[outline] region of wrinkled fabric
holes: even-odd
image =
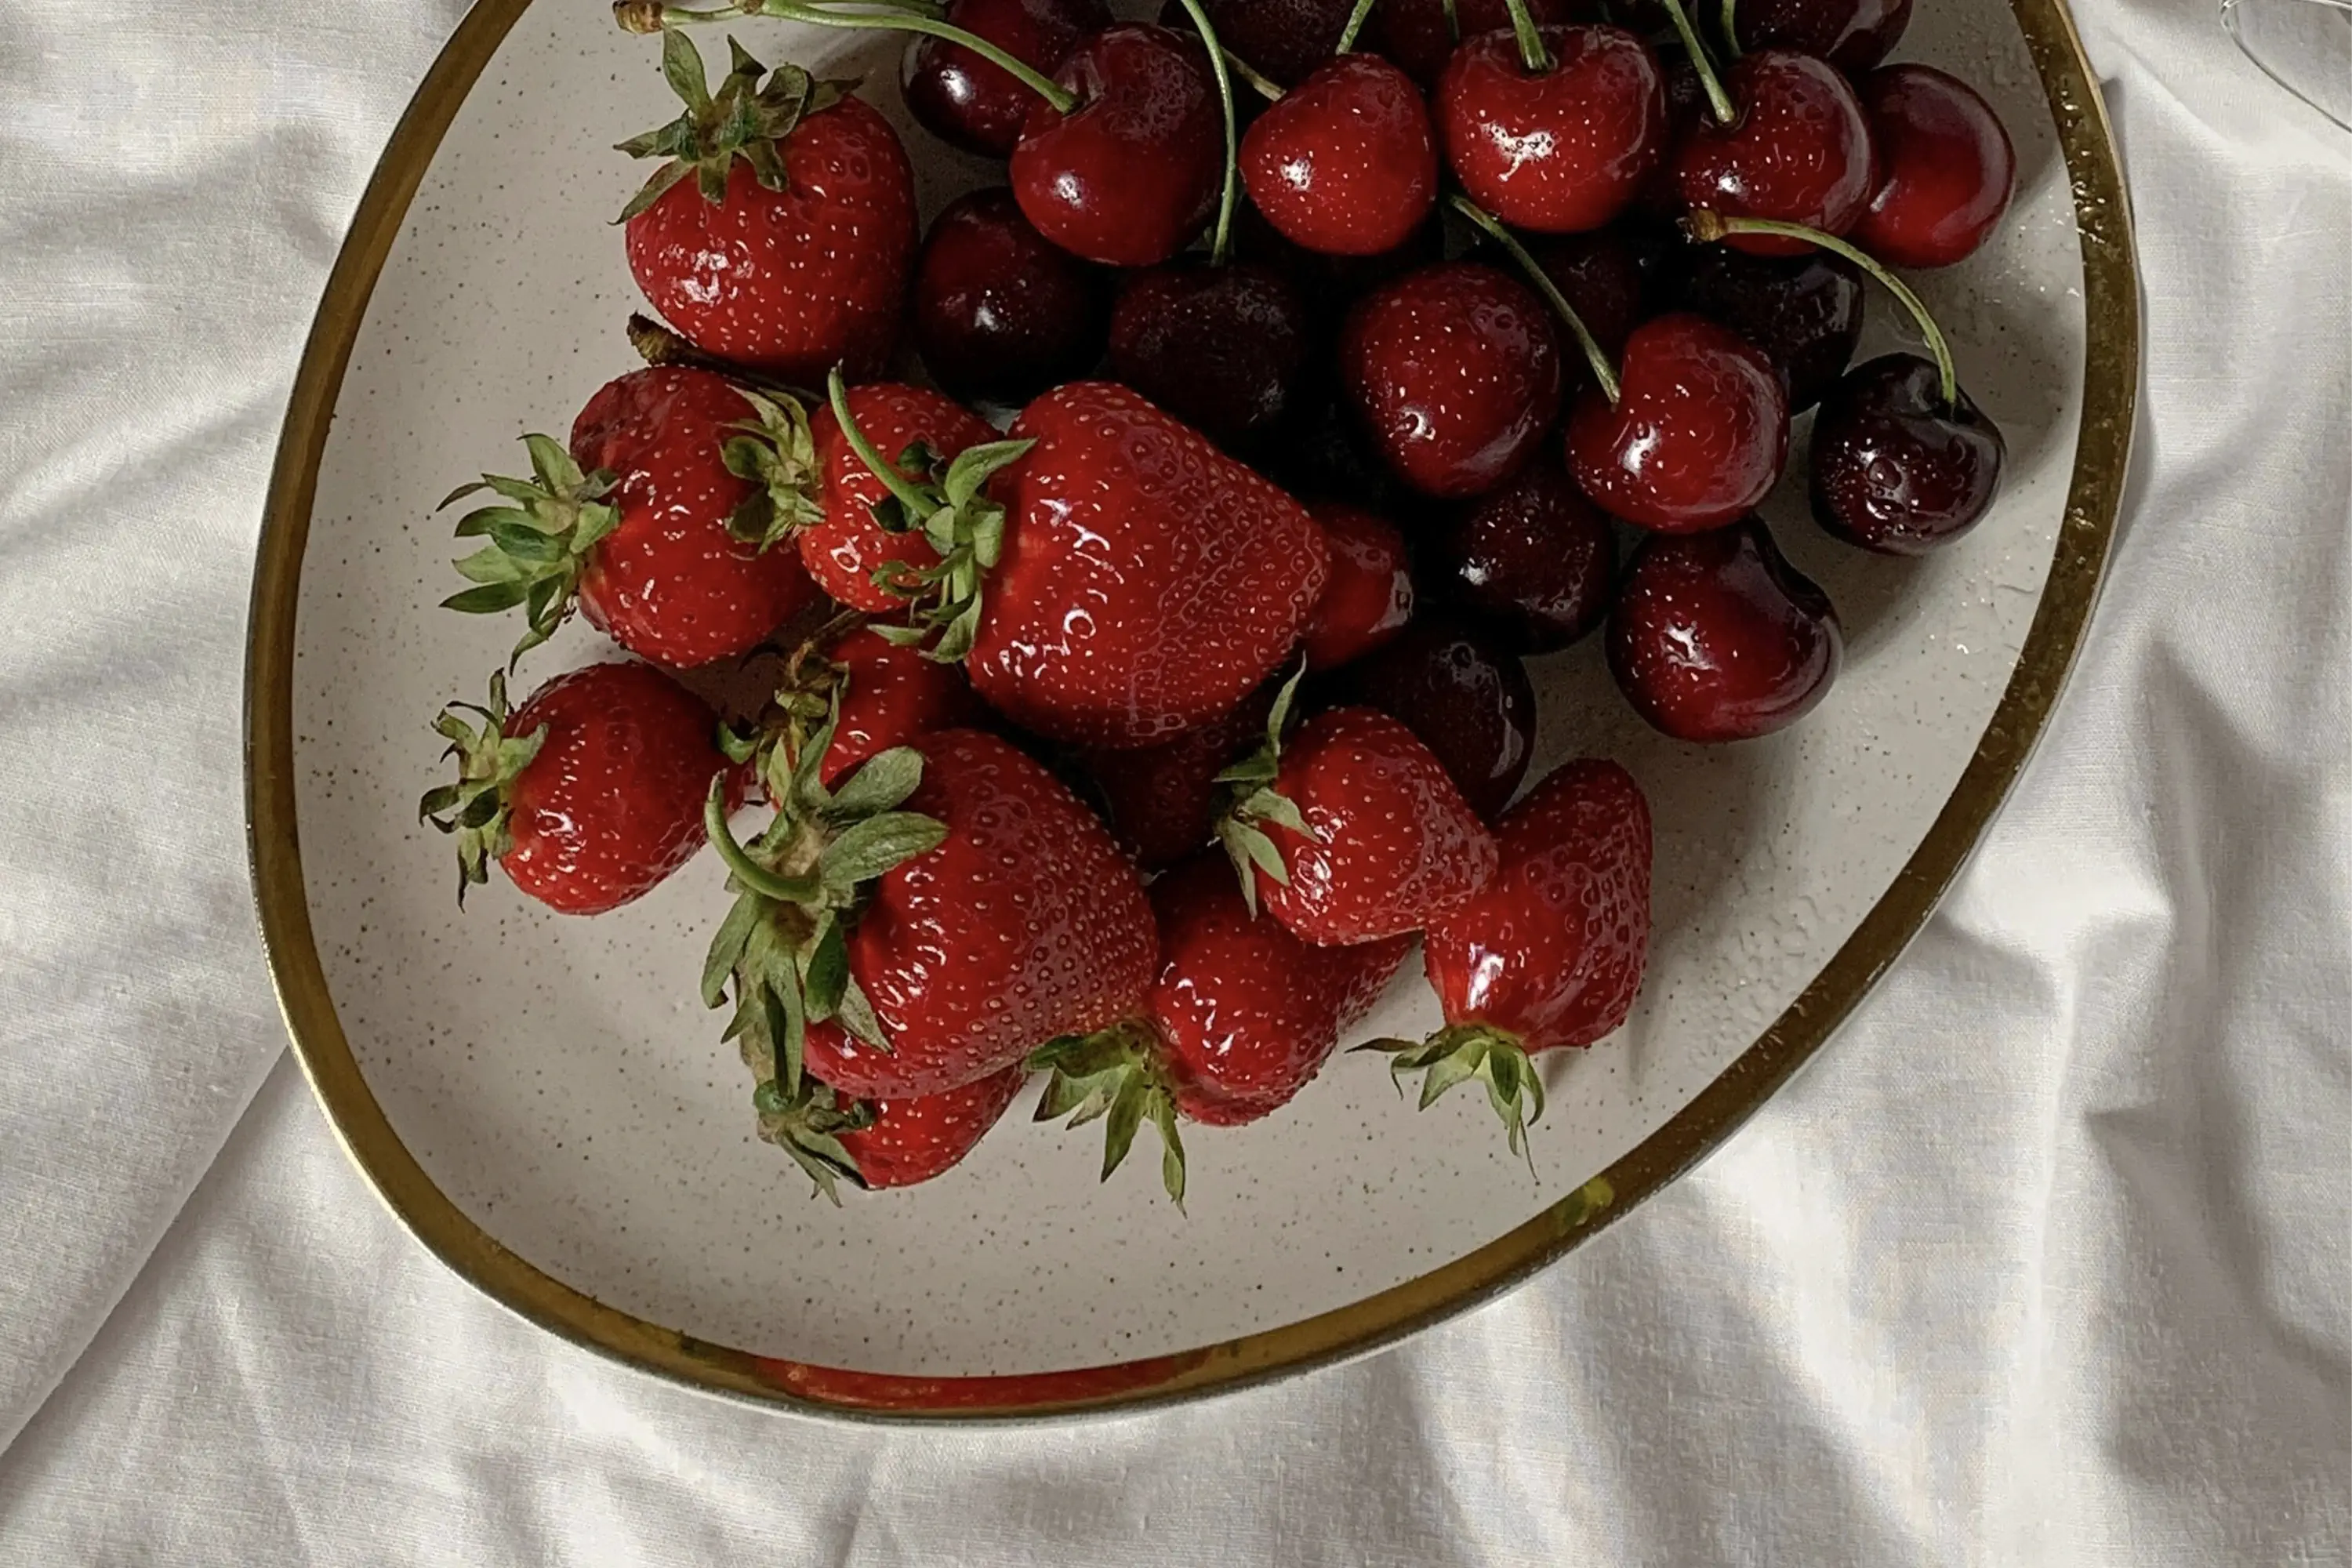
[[[2078,12],[2129,163],[2147,298],[2146,411],[2108,590],[2074,682],[2014,799],[1923,937],[1818,1062],[1701,1169],[1527,1289],[1392,1352],[1282,1386],[1164,1413],[1024,1432],[841,1430],[674,1391],[536,1334],[449,1277],[370,1198],[287,1060],[247,911],[239,827],[238,681],[249,556],[277,425],[316,296],[377,149],[459,9],[457,0],[190,0],[163,11],[20,0],[0,24],[0,1563],[1334,1563],[2272,1564],[2352,1556],[2352,142],[2241,60],[2204,0],[2081,0]]]

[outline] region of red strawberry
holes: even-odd
[[[817,81],[795,65],[770,73],[730,39],[731,70],[716,94],[709,93],[700,53],[680,31],[664,33],[664,72],[688,107],[677,121],[620,144],[632,156],[668,159],[623,212],[630,268],[649,302],[699,349],[798,384],[814,385],[837,363],[859,380],[878,374],[893,348],[918,237],[912,170],[889,122],[837,83]]]
[[[918,531],[887,531],[877,519],[877,510],[891,500],[891,489],[858,454],[833,405],[815,414],[812,425],[823,502],[823,521],[798,535],[801,557],[811,576],[834,600],[877,615],[903,608],[912,577],[896,593],[876,575],[902,564],[918,572],[939,565],[940,555]],[[900,468],[929,479],[968,448],[994,441],[997,434],[977,416],[935,392],[895,384],[876,384],[846,390],[845,412],[869,447]]]
[[[1230,713],[1156,747],[1084,752],[1083,765],[1102,798],[1106,822],[1121,843],[1146,869],[1165,868],[1213,842],[1220,802],[1219,774],[1262,742],[1276,693],[1271,684],[1262,687]]]
[[[1238,797],[1219,828],[1253,905],[1260,894],[1277,920],[1308,942],[1329,944],[1369,942],[1421,929],[1485,888],[1496,865],[1496,843],[1432,752],[1397,720],[1373,710],[1355,706],[1326,712],[1227,774]],[[1284,703],[1279,702],[1269,733],[1278,733]]]
[[[1324,670],[1344,664],[1390,641],[1402,630],[1414,614],[1415,592],[1403,536],[1394,524],[1374,513],[1339,502],[1319,502],[1310,510],[1323,525],[1330,552],[1332,574],[1302,638],[1309,669]]]
[[[1027,1068],[1017,1062],[1002,1071],[957,1088],[929,1095],[844,1102],[828,1088],[809,1079],[800,1099],[787,1102],[773,1080],[762,1084],[755,1097],[761,1135],[789,1153],[814,1181],[818,1191],[838,1203],[836,1183],[843,1178],[866,1190],[903,1187],[931,1180],[961,1162],[1004,1113],[1027,1079]]]
[[[996,478],[992,489],[1007,510],[1001,561],[979,597],[932,612],[950,627],[938,652],[954,655],[956,621],[973,626],[966,668],[982,697],[1026,729],[1064,742],[1117,749],[1151,745],[1227,713],[1267,677],[1293,647],[1329,574],[1321,527],[1290,497],[1130,390],[1108,383],[1078,383],[1052,391],[1026,406],[1009,434],[1032,445]]]
[[[732,870],[739,900],[715,940],[705,973],[705,1000],[717,1006],[731,981],[737,1033],[748,1064],[788,1102],[802,1091],[803,1069],[843,1096],[885,1100],[939,1093],[1003,1071],[1040,1041],[1102,1027],[1132,1011],[1152,976],[1156,948],[1142,889],[1106,830],[1043,766],[998,738],[970,731],[941,731],[874,757],[830,791],[816,777],[830,735],[820,730],[787,771],[781,748],[769,755],[767,788],[782,804],[775,824],[749,847],[734,842],[722,818],[706,812],[712,837]]]
[[[1154,883],[1150,897],[1160,937],[1160,971],[1142,1014],[1096,1035],[1055,1041],[1033,1055],[1032,1065],[1054,1073],[1039,1103],[1038,1121],[1070,1115],[1072,1127],[1108,1114],[1104,1178],[1120,1164],[1141,1121],[1153,1121],[1161,1134],[1163,1183],[1181,1205],[1184,1185],[1184,1158],[1176,1120],[1228,1127],[1262,1120],[1294,1098],[1336,1049],[1341,1031],[1362,1017],[1392,978],[1412,944],[1407,937],[1347,947],[1315,947],[1247,909],[1229,868],[1214,855],[1195,858]]]
[[[1249,197],[1276,230],[1294,243],[1318,253],[1374,257],[1404,244],[1433,210],[1438,184],[1437,147],[1427,108],[1412,80],[1397,67],[1372,55],[1350,54],[1332,58],[1263,112],[1243,140],[1240,168]]]
[[[1643,792],[1614,763],[1587,760],[1568,763],[1546,777],[1506,816],[1498,828],[1502,868],[1485,890],[1433,921],[1424,934],[1424,967],[1443,1007],[1445,1026],[1424,1042],[1385,1041],[1395,1074],[1427,1069],[1421,1098],[1424,1107],[1465,1078],[1482,1080],[1507,1126],[1513,1152],[1524,1152],[1524,1128],[1541,1115],[1544,1090],[1528,1057],[1550,1048],[1587,1046],[1619,1027],[1628,1016],[1643,978],[1650,936],[1651,816]]]
[[[822,633],[793,653],[766,721],[770,738],[782,742],[792,756],[820,729],[831,723],[833,737],[820,766],[819,781],[829,788],[866,760],[933,731],[966,726],[981,716],[982,708],[960,668],[928,658],[919,650],[859,626],[832,637]]]
[[[488,543],[457,564],[477,585],[444,602],[460,611],[489,614],[523,605],[529,626],[514,657],[544,641],[578,604],[589,620],[634,654],[679,670],[746,653],[818,598],[793,551],[768,546],[764,493],[730,464],[730,449],[746,443],[738,431],[758,402],[719,375],[695,368],[664,367],[632,372],[602,387],[575,419],[569,453],[546,436],[526,437],[535,475],[530,481],[487,475],[442,504],[488,488],[503,503],[476,510],[457,525],[459,537],[487,537]]]
[[[560,676],[538,689],[519,711],[509,712],[503,674],[491,677],[488,706],[454,703],[435,724],[461,764],[458,783],[432,789],[420,801],[420,818],[457,837],[460,904],[468,886],[488,882],[488,860],[497,858],[519,889],[562,913],[597,914],[643,896],[700,848],[706,797],[717,792],[728,810],[741,802],[744,777],[715,746],[719,721],[707,706],[656,670],[638,663],[598,664]]]

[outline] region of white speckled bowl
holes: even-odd
[[[477,469],[511,470],[524,429],[562,429],[595,386],[635,363],[619,329],[637,300],[610,219],[643,173],[605,148],[671,113],[653,43],[617,33],[599,5],[481,0],[439,61],[385,157],[330,288],[293,401],[257,580],[249,706],[253,850],[261,914],[292,1030],[323,1101],[372,1180],[429,1247],[499,1300],[581,1342],[698,1385],[816,1408],[974,1415],[1119,1404],[1235,1384],[1383,1343],[1520,1277],[1627,1208],[1717,1142],[1811,1053],[1906,940],[1981,829],[2044,718],[2088,612],[2124,470],[2137,337],[2127,226],[2105,127],[2058,0],[1927,0],[1902,54],[1947,66],[1988,91],[2015,135],[2022,170],[2015,210],[1979,258],[1919,283],[1951,333],[1974,395],[2009,435],[2011,471],[1994,516],[1942,556],[1909,564],[1842,549],[1809,524],[1795,479],[1766,509],[1785,548],[1839,604],[1850,642],[1847,673],[1819,712],[1771,742],[1706,750],[1669,743],[1639,724],[1612,688],[1595,642],[1538,662],[1541,771],[1580,752],[1620,758],[1656,807],[1656,941],[1647,988],[1628,1027],[1593,1050],[1545,1058],[1551,1111],[1534,1131],[1535,1177],[1507,1154],[1484,1099],[1466,1089],[1417,1116],[1374,1060],[1339,1058],[1290,1110],[1253,1130],[1195,1130],[1189,1217],[1163,1200],[1150,1156],[1097,1186],[1096,1140],[1009,1119],[960,1170],[921,1189],[827,1205],[752,1131],[748,1077],[694,993],[706,937],[725,905],[720,868],[708,855],[639,905],[590,921],[553,916],[495,881],[457,915],[446,839],[415,825],[415,800],[436,772],[426,721],[448,697],[475,696],[514,631],[434,609],[453,581],[442,492]],[[894,41],[750,23],[740,30],[761,56],[865,73],[876,103],[898,120]],[[909,129],[927,214],[989,172]],[[1420,1035],[1437,1014],[1413,964],[1365,1032]],[[602,651],[577,625],[527,661],[522,687]],[[1865,353],[1904,336],[1881,320]]]

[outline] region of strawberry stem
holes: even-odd
[[[1958,392],[1955,363],[1946,337],[1923,301],[1898,276],[1857,247],[1839,237],[1808,226],[1778,220],[1720,215],[1706,209],[1695,209],[1685,219],[1684,226],[1694,238],[1706,244],[1741,234],[1776,237],[1803,241],[1851,260],[1887,289],[1916,323],[1939,371],[1941,397],[1948,410],[1957,406]]]
[[[1200,0],[1181,0],[1205,44],[1221,100],[1224,142],[1222,188],[1211,253],[1212,265],[1223,265],[1228,260],[1231,246],[1231,232],[1238,189],[1238,138],[1236,111],[1227,54]]]
[[[1662,0],[1675,29],[1690,57],[1715,118],[1719,124],[1729,125],[1737,119],[1737,111],[1724,87],[1701,38],[1680,0]]]
[[[1352,52],[1359,36],[1368,20],[1376,0],[1358,0],[1339,38],[1335,53],[1341,54]],[[1448,10],[1453,9],[1449,0]]]
[[[1452,205],[1501,247],[1559,315],[1577,341],[1602,393],[1612,405],[1620,401],[1621,387],[1617,373],[1585,323],[1548,273],[1500,221],[1459,193],[1449,197]]]
[[[715,775],[706,800],[704,814],[705,833],[730,871],[745,889],[762,897],[785,904],[806,904],[823,897],[822,884],[814,879],[789,879],[781,877],[761,865],[733,835],[726,809],[726,775],[722,773]]]
[[[1524,68],[1531,74],[1545,74],[1554,68],[1555,63],[1525,0],[1506,0]]]

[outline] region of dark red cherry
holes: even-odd
[[[949,205],[934,223],[917,261],[911,310],[915,342],[939,386],[961,399],[1017,405],[1055,384],[1083,375],[1099,360],[1106,343],[1111,293],[1109,275],[1046,241],[1024,218],[1008,188],[973,191]]]
[[[1473,808],[1490,822],[1499,816],[1519,785],[1532,759],[1536,708],[1533,689],[1519,658],[1490,633],[1464,620],[1440,616],[1417,620],[1393,640],[1346,668],[1335,682],[1346,700],[1375,707],[1402,722],[1436,755]]]
[[[1527,247],[1591,332],[1605,355],[1616,359],[1635,325],[1647,315],[1673,242],[1667,236],[1644,227],[1622,225],[1584,234],[1546,237]]]
[[[1667,127],[1663,140],[1667,152],[1637,193],[1633,210],[1657,224],[1674,224],[1687,209],[1681,194],[1678,163],[1679,151],[1693,128],[1708,114],[1708,103],[1700,78],[1685,52],[1670,42],[1659,46],[1667,109]]]
[[[1109,360],[1116,377],[1230,449],[1248,452],[1262,446],[1298,406],[1314,345],[1307,307],[1293,285],[1274,268],[1241,262],[1215,266],[1190,258],[1129,276],[1111,313]]]
[[[1435,121],[1447,161],[1472,200],[1508,225],[1539,233],[1571,233],[1601,227],[1623,211],[1666,153],[1667,114],[1663,71],[1647,44],[1628,31],[1606,25],[1539,28],[1552,64],[1546,71],[1529,71],[1514,34],[1505,29],[1469,38],[1456,50],[1440,78],[1435,95]]]
[[[1609,666],[1620,687],[1642,718],[1670,737],[1700,743],[1750,739],[1780,730],[1812,709],[1827,692],[1842,664],[1843,637],[1827,595],[1785,560],[1759,520],[1750,518],[1728,527],[1696,534],[1652,537],[1636,549],[1619,590],[1607,632]]]
[[[1744,56],[1727,74],[1724,84],[1737,112],[1728,126],[1703,114],[1684,138],[1676,156],[1678,188],[1685,204],[1727,216],[1748,216],[1800,224],[1841,236],[1854,227],[1877,184],[1877,175],[1867,120],[1853,89],[1836,69],[1815,57],[1769,48]],[[1778,236],[1739,236],[1727,242],[1759,255],[1798,255],[1811,248],[1803,242]]]
[[[1591,631],[1608,612],[1616,559],[1614,531],[1607,516],[1578,488],[1556,458],[1541,454],[1504,486],[1461,509],[1448,521],[1431,552],[1431,565],[1444,592],[1524,653],[1548,653],[1568,647]]]
[[[901,61],[902,90],[908,107],[928,130],[964,150],[1002,158],[1011,154],[1036,98],[1034,91],[967,47],[938,38],[919,36],[909,44]],[[1052,77],[1081,38],[1109,25],[1111,18],[1104,0],[950,0],[942,19],[995,46],[1046,76]]]
[[[1309,669],[1331,669],[1355,659],[1387,642],[1403,629],[1413,615],[1416,596],[1404,538],[1396,526],[1376,513],[1339,501],[1318,501],[1308,508],[1324,528],[1331,563],[1330,576],[1301,639]]]
[[[1685,246],[1675,258],[1672,292],[1675,307],[1703,315],[1728,328],[1763,352],[1784,374],[1791,415],[1814,405],[1845,370],[1859,342],[1864,317],[1865,286],[1861,269],[1844,258],[1819,249],[1792,258],[1757,257],[1720,244]]]
[[[1223,47],[1261,74],[1285,88],[1293,87],[1334,56],[1342,30],[1353,8],[1353,0],[1201,0]],[[1192,17],[1180,0],[1168,0],[1158,17],[1161,25],[1181,31],[1192,29]]]
[[[1243,139],[1239,168],[1251,201],[1280,235],[1311,251],[1355,257],[1376,257],[1404,245],[1429,218],[1435,200],[1439,173],[1434,133],[1420,90],[1396,66],[1373,55],[1349,54],[1329,59],[1262,113]]]
[[[1869,550],[1897,555],[1920,555],[1969,530],[1986,513],[1997,491],[2006,447],[2000,430],[1961,391],[1950,406],[1944,403],[1937,366],[1916,354],[1895,353],[1872,360],[1850,372],[1825,397],[1813,428],[1810,490],[1815,517],[1832,534]]]
[[[1491,267],[1455,261],[1416,269],[1375,289],[1356,303],[1341,332],[1339,364],[1343,394],[1385,461],[1407,484],[1427,495],[1455,499],[1479,494],[1507,479],[1533,452],[1559,413],[1563,377],[1559,344],[1549,309],[1528,288]]]
[[[1734,26],[1742,49],[1782,48],[1820,57],[1849,75],[1860,74],[1884,60],[1905,33],[1911,17],[1913,0],[1737,0]]]
[[[1387,516],[1407,516],[1426,504],[1399,481],[1334,387],[1319,384],[1311,388],[1301,414],[1258,462],[1276,483],[1293,494],[1337,500]]]
[[[1694,314],[1678,311],[1646,321],[1630,336],[1622,360],[1620,400],[1612,405],[1598,386],[1580,393],[1568,424],[1566,445],[1570,469],[1586,493],[1616,517],[1658,531],[1687,532],[1721,527],[1752,509],[1770,491],[1785,464],[1790,433],[1787,399],[1780,373],[1764,354],[1731,331]]]
[[[1371,12],[1365,34],[1373,49],[1393,60],[1423,86],[1434,85],[1459,42],[1513,26],[1507,0],[1379,0]],[[1540,26],[1600,20],[1599,7],[1590,0],[1528,0],[1530,16]]]
[[[1124,267],[1153,266],[1175,254],[1200,230],[1215,204],[1223,168],[1223,124],[1219,97],[1201,49],[1170,30],[1146,24],[1109,26],[1083,41],[1066,59],[1054,79],[1079,100],[1066,116],[1041,99],[1034,101],[1010,163],[1012,185],[1024,216],[1048,240],[1087,259]]]
[[[1874,71],[1857,84],[1878,153],[1880,176],[1876,189],[1853,232],[1853,242],[1886,265],[1916,268],[1949,266],[1974,252],[2007,210],[2014,190],[2016,161],[2012,145],[2000,118],[1969,86],[1933,68],[1905,63]]]

